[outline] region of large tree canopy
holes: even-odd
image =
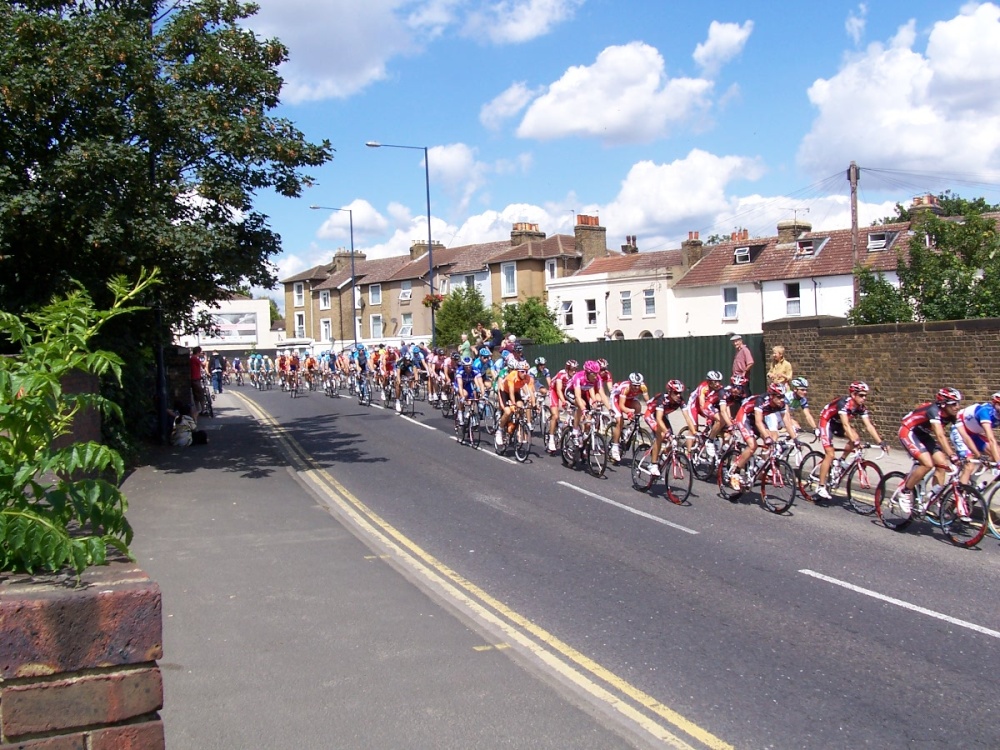
[[[290,122],[268,115],[277,105],[282,83],[276,69],[288,52],[278,40],[263,40],[240,24],[256,11],[255,6],[232,0],[9,0],[0,5],[0,307],[13,312],[30,309],[71,288],[71,279],[79,280],[101,305],[108,278],[121,274],[138,279],[140,267],[162,267],[158,300],[169,324],[186,320],[195,301],[213,302],[239,286],[271,286],[275,278],[268,260],[280,251],[280,238],[254,208],[254,194],[265,189],[296,197],[309,179],[300,170],[326,162],[331,156],[330,143],[310,144]]]

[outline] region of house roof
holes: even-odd
[[[300,273],[284,279],[279,282],[283,284],[303,281],[307,281],[321,279],[325,279],[333,268],[333,264],[323,264],[309,269]]]
[[[576,274],[576,276],[650,271],[655,271],[681,265],[682,261],[682,250],[667,250],[647,253],[613,254],[606,257],[595,258]]]
[[[510,247],[509,239],[456,247],[434,247],[434,263],[435,273],[446,274],[467,273],[482,270],[490,258]],[[426,253],[414,259],[406,258],[407,262],[392,276],[392,281],[421,278],[427,275],[429,264]]]
[[[400,268],[409,263],[409,256],[393,256],[388,258],[356,260],[354,269],[356,281],[368,284],[385,282],[391,279]],[[312,288],[315,290],[338,289],[351,279],[351,270],[349,264],[347,267],[329,275],[323,282]]]
[[[505,243],[507,250],[489,259],[490,263],[507,262],[526,259],[546,259],[567,256],[577,257],[576,240],[573,236],[556,234],[543,240],[533,240],[511,247],[509,241]]]
[[[806,232],[797,237],[795,242],[779,242],[777,237],[730,240],[715,246],[674,285],[679,288],[708,286],[788,279],[795,279],[852,274],[854,266],[850,228],[827,231]],[[858,258],[864,266],[876,271],[895,270],[897,263],[897,249],[905,247],[910,225],[905,223],[858,228]],[[874,234],[887,234],[885,246],[878,250],[868,250],[869,236]],[[734,254],[737,248],[750,247],[751,262],[736,263]],[[801,244],[812,240],[815,250],[812,254],[800,252]]]

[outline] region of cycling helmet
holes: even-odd
[[[587,360],[584,364],[583,368],[586,373],[598,374],[600,371],[600,367],[597,361],[591,360]]]
[[[991,401],[994,407],[1000,408],[1000,392],[995,392],[991,397]]]
[[[515,363],[515,370],[522,372],[527,371],[529,368],[528,362],[525,360],[520,360]]]
[[[638,387],[642,386],[644,383],[644,377],[641,373],[637,372],[633,372],[629,375],[628,379],[631,386]]]
[[[731,378],[731,383],[733,386],[742,387],[746,386],[748,381],[746,377],[741,375],[733,375]]]
[[[707,373],[706,378],[708,381],[712,381],[721,382],[723,378],[722,374],[718,371],[712,370]]]
[[[670,393],[682,394],[685,390],[685,386],[681,380],[673,379],[668,381],[666,385],[666,390]]]
[[[860,381],[856,381],[851,383],[849,387],[849,392],[852,394],[867,394],[870,392],[870,388],[867,383]]]
[[[579,364],[577,360],[573,359],[569,359],[565,364],[565,369],[579,369]]]
[[[523,345],[519,344],[517,344],[513,347],[513,351],[516,353],[521,353],[525,350],[524,349]]]
[[[484,347],[479,350],[479,356],[482,357],[490,357],[491,353],[489,349]]]
[[[473,360],[470,356],[466,356],[461,358],[461,365],[465,367],[471,367],[473,364]]]
[[[801,388],[806,390],[809,386],[808,379],[800,377],[792,380],[791,383],[792,387],[797,389]]]
[[[457,363],[461,360],[461,356],[459,352],[453,352],[451,355],[451,359],[455,362]]]
[[[534,364],[537,366],[545,366],[546,364],[546,359],[543,357],[538,357],[534,360]]]
[[[597,361],[599,367],[601,371],[609,369],[609,364],[607,360],[603,358],[599,358]]]
[[[777,383],[773,383],[768,386],[767,391],[768,396],[777,396],[784,397],[785,393],[784,389],[782,385]]]
[[[963,397],[957,389],[946,387],[939,390],[936,395],[936,400],[939,405],[951,405],[959,403]]]
[[[405,352],[407,353],[404,353],[402,358],[405,362],[409,362],[412,361],[412,356],[409,352]]]

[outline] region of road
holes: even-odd
[[[698,480],[690,503],[681,507],[633,490],[625,466],[600,479],[564,467],[558,458],[536,454],[524,465],[497,457],[486,439],[480,451],[456,444],[448,421],[426,403],[418,402],[416,419],[316,392],[293,400],[279,390],[259,393],[246,388],[237,394],[270,428],[281,432],[304,463],[330,483],[362,524],[400,554],[400,569],[455,610],[494,632],[529,669],[550,673],[556,683],[613,707],[611,713],[633,733],[664,727],[694,747],[901,748],[1000,747],[1000,669],[1000,622],[996,608],[1000,542],[987,536],[978,550],[958,550],[927,526],[899,534],[839,506],[819,507],[797,502],[789,514],[776,517],[748,498],[732,505]]]

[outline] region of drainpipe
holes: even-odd
[[[818,293],[817,291],[818,283],[814,277],[810,277],[814,287],[814,315],[819,316],[818,301]]]

